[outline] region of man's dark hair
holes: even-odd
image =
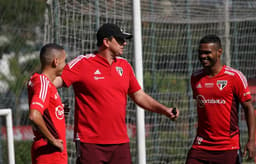
[[[49,43],[45,45],[41,48],[40,53],[40,60],[42,65],[47,65],[51,64],[53,56],[54,57],[55,57],[54,54],[54,50],[61,51],[65,49],[61,46],[55,43]]]
[[[221,41],[219,37],[217,35],[211,34],[212,35],[207,35],[203,37],[200,41],[200,44],[207,43],[215,43],[216,44],[218,49],[221,48],[222,48]]]

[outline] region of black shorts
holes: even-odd
[[[241,154],[240,150],[236,150],[218,151],[208,151],[202,150],[190,149],[190,150],[187,157],[186,164],[225,164],[239,164],[242,162],[241,159]]]
[[[129,143],[119,144],[96,144],[84,143],[80,142],[79,149],[80,157],[78,157],[77,162],[77,164],[107,164],[130,164],[132,163],[131,160],[130,148]]]

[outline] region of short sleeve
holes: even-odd
[[[138,82],[136,78],[133,70],[130,64],[128,62],[128,68],[130,72],[129,76],[130,74],[129,80],[130,78],[129,83],[129,88],[128,93],[130,94],[135,92],[141,89],[141,87]]]
[[[33,79],[32,84],[33,82],[33,88],[32,86],[33,94],[31,99],[30,108],[31,109],[35,109],[37,110],[43,115],[44,110],[47,108],[48,108],[50,95],[50,83],[47,79],[46,77],[42,76],[38,76],[38,78]]]
[[[65,66],[61,76],[66,86],[68,87],[74,83],[75,82],[79,81],[80,77],[81,70],[80,67],[82,63],[83,55],[82,55],[72,60]]]
[[[251,95],[249,89],[247,80],[245,76],[240,72],[238,72],[235,76],[234,83],[234,87],[235,93],[238,97],[240,101],[240,102],[244,102],[249,100],[251,99]]]

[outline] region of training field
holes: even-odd
[[[253,82],[256,77],[256,2],[252,0],[138,0],[39,0],[32,1],[28,0],[0,0],[0,85],[0,109],[8,108],[12,109],[12,118],[14,137],[15,163],[20,164],[27,164],[31,163],[30,150],[32,138],[31,127],[27,117],[28,111],[26,82],[32,73],[40,70],[38,54],[42,45],[49,42],[54,42],[63,45],[68,54],[67,59],[69,61],[79,55],[94,51],[96,47],[96,31],[100,25],[106,22],[116,23],[127,31],[138,34],[134,25],[137,17],[141,17],[141,40],[132,39],[126,46],[123,57],[129,61],[135,70],[141,67],[143,74],[135,76],[143,79],[144,90],[158,101],[170,107],[177,106],[180,110],[180,117],[175,123],[163,116],[145,111],[145,118],[137,120],[137,109],[134,103],[128,98],[126,123],[130,142],[133,163],[140,164],[138,158],[139,154],[138,142],[145,137],[146,163],[151,164],[184,164],[187,153],[194,139],[197,125],[196,103],[193,99],[190,84],[190,76],[192,72],[200,68],[197,53],[199,39],[206,34],[217,34],[222,40],[224,53],[222,57],[225,64],[242,71],[248,79],[253,97],[253,102],[255,106],[256,83]],[[62,88],[59,92],[63,100],[68,100],[72,109],[66,121],[67,125],[67,131],[69,164],[75,163],[75,149],[72,136],[74,117],[74,95],[72,89]],[[0,135],[0,163],[6,163],[8,155],[5,117],[0,117],[1,130]],[[239,114],[240,137],[242,148],[247,140],[247,128],[242,108]],[[134,50],[140,40],[142,44],[142,51],[141,65],[137,65],[135,60],[139,53]],[[137,136],[137,128],[140,123],[145,123],[145,136]],[[134,9],[135,2],[140,2],[140,16]],[[248,164],[254,162],[243,162]]]

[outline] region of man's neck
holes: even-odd
[[[110,53],[112,52],[110,52],[106,49],[102,50],[99,50],[97,54],[103,57],[104,58],[108,61],[109,65],[113,65],[112,64],[115,59],[115,57]]]
[[[211,77],[214,77],[215,76],[222,70],[223,66],[224,65],[219,64],[221,65],[215,65],[215,66],[208,69],[206,69],[207,74]]]
[[[52,83],[56,77],[55,72],[54,74],[53,70],[44,69],[43,71],[42,69],[42,74],[44,74],[47,78],[48,76],[48,78]]]

